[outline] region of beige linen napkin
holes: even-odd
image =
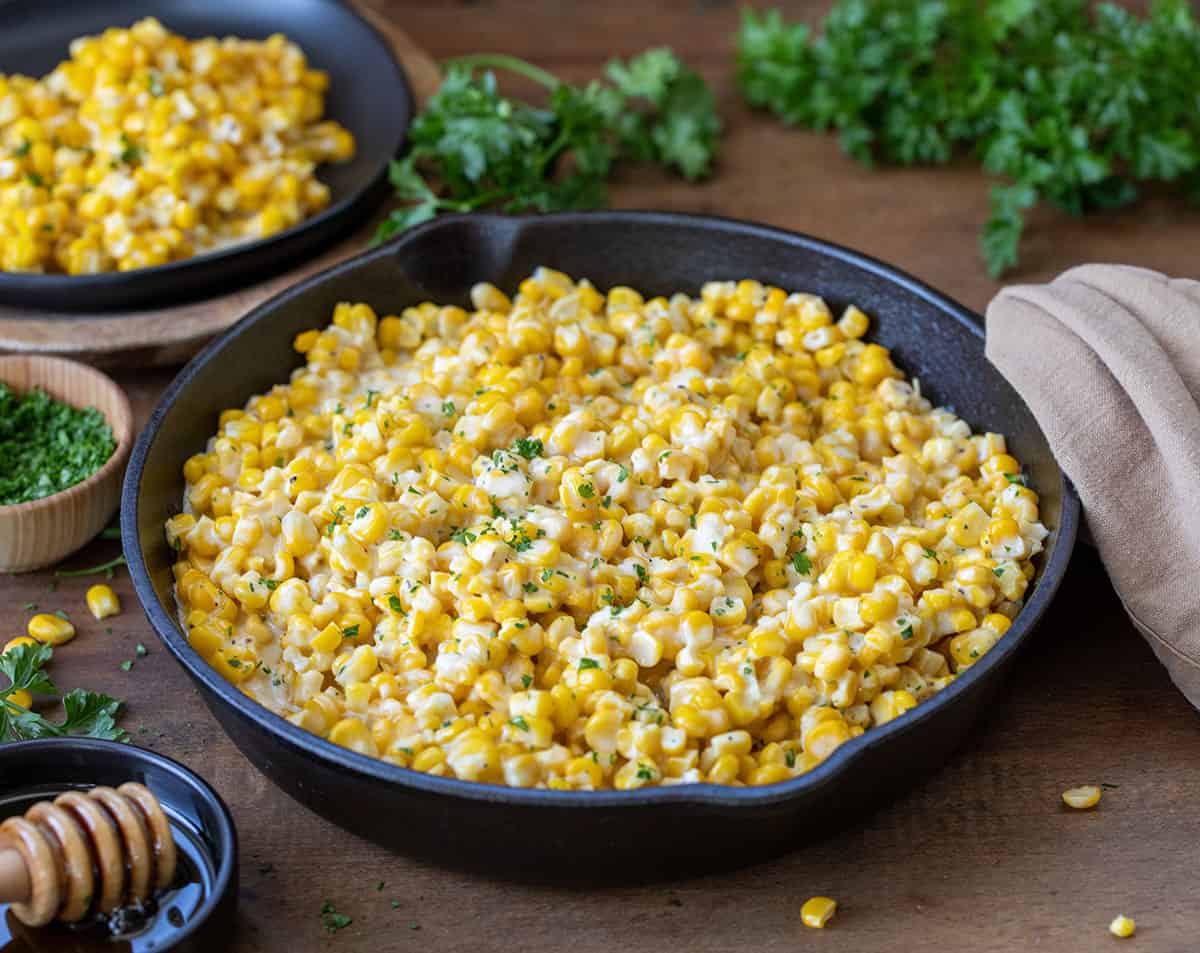
[[[1077,487],[1091,531],[1112,581],[1131,616],[1188,700],[1200,709],[1200,282],[1170,278],[1152,271],[1125,266],[1087,265],[1070,270],[1048,285],[1014,286],[1000,292],[987,308],[987,356],[1020,393],[1043,428],[1058,461]]]

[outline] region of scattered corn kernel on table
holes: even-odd
[[[58,684],[103,690],[128,701],[124,724],[136,743],[178,758],[204,774],[230,803],[239,825],[242,851],[239,951],[377,950],[536,951],[686,948],[697,951],[907,950],[1004,951],[1019,949],[1092,952],[1116,943],[1107,926],[1118,913],[1137,919],[1136,950],[1185,951],[1200,943],[1192,845],[1200,839],[1194,792],[1200,789],[1200,723],[1127,621],[1094,553],[1081,545],[1059,597],[986,721],[944,769],[857,826],[763,866],[686,882],[577,892],[494,882],[422,866],[338,831],[277,791],[233,748],[146,624],[123,570],[114,581],[124,612],[102,622],[91,621],[83,600],[91,579],[54,579],[50,572],[0,579],[0,616],[15,636],[35,610],[65,609],[78,624],[79,637],[56,654],[52,672]],[[623,181],[613,194],[616,205],[724,213],[811,232],[892,261],[978,310],[995,291],[976,250],[975,231],[987,213],[986,183],[966,166],[932,171],[868,171],[842,156],[834,139],[785,129],[741,106],[731,84],[735,3],[674,0],[649,13],[640,3],[572,4],[499,0],[476,4],[376,4],[436,56],[494,49],[537,60],[571,81],[593,77],[609,57],[669,43],[717,83],[727,130],[718,176],[694,187],[651,175]],[[1078,261],[1118,260],[1182,274],[1195,269],[1191,248],[1200,213],[1153,200],[1131,211],[1085,224],[1039,213],[1023,249],[1025,265],[1014,281],[1044,280]],[[123,377],[141,422],[171,375],[156,372]],[[1059,792],[1080,784],[1110,784],[1098,808],[1082,814],[1064,809]],[[837,898],[839,911],[824,932],[802,926],[800,907],[815,894]],[[97,541],[63,568],[87,566],[115,556],[117,543]],[[353,921],[333,935],[322,929],[321,907],[327,900]],[[814,19],[827,3],[785,3],[789,14]]]

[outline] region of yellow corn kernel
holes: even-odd
[[[375,751],[374,743],[367,728],[363,722],[356,718],[344,718],[336,723],[330,730],[328,738],[331,742],[362,754],[371,754]]]
[[[807,900],[803,905],[801,911],[801,918],[804,925],[812,928],[823,929],[836,912],[837,906],[836,900],[823,896],[816,896]]]
[[[1061,796],[1065,805],[1076,810],[1087,810],[1097,805],[1101,798],[1101,790],[1099,786],[1088,785],[1068,789],[1063,791]]]
[[[117,596],[110,586],[103,584],[95,584],[88,589],[86,595],[86,603],[89,610],[95,619],[100,620],[118,614],[120,610],[120,604]]]
[[[1110,922],[1109,931],[1112,935],[1118,938],[1128,938],[1134,935],[1136,928],[1136,923],[1133,918],[1123,915],[1118,915]]]
[[[850,732],[848,727],[840,717],[836,719],[827,719],[816,724],[804,735],[804,750],[823,761],[827,758],[842,744],[850,739]]]
[[[56,646],[64,644],[72,640],[76,634],[75,626],[68,620],[60,616],[41,612],[30,619],[27,626],[28,635],[40,643]]]
[[[28,636],[19,636],[12,639],[5,644],[1,653],[2,654],[19,647],[23,645],[34,645],[38,644],[36,640]]]
[[[32,696],[28,691],[21,689],[16,689],[9,692],[4,701],[28,710],[32,705]]]
[[[873,722],[878,725],[884,724],[916,706],[918,700],[907,690],[884,691],[871,701],[870,711]]]

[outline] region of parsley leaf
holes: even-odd
[[[527,460],[530,460],[543,454],[543,444],[541,440],[533,438],[518,438],[513,445],[513,451]]]
[[[607,183],[617,162],[640,162],[666,166],[693,180],[710,173],[721,127],[713,94],[704,79],[665,48],[650,50],[627,62],[610,62],[604,80],[575,87],[532,64],[503,54],[480,54],[449,61],[441,86],[409,128],[410,154],[391,164],[389,178],[401,205],[379,226],[376,243],[444,212],[468,212],[486,208],[510,213],[603,207],[607,202]],[[549,100],[542,107],[500,94],[494,70],[515,74],[546,88]]]
[[[1071,215],[1116,208],[1136,200],[1140,181],[1175,183],[1178,190],[1200,200],[1200,116],[1195,109],[1191,78],[1200,66],[1200,24],[1186,0],[1160,0],[1141,16],[1110,2],[1087,4],[1074,0],[993,0],[983,3],[906,0],[837,0],[818,30],[785,22],[778,12],[744,13],[737,41],[737,80],[748,103],[768,109],[787,124],[837,132],[844,150],[867,165],[879,161],[897,165],[942,165],[970,155],[1001,182],[992,188],[990,216],[980,235],[981,252],[993,277],[1016,265],[1027,212],[1043,202]]]
[[[805,552],[798,551],[793,554],[791,559],[793,567],[799,575],[810,575],[812,568],[812,562]]]
[[[70,736],[84,736],[120,741],[126,740],[127,734],[117,726],[116,720],[122,703],[104,694],[75,689],[61,698],[66,718],[57,725],[38,713],[17,704],[10,699],[14,692],[23,691],[33,694],[53,694],[58,691],[44,669],[53,656],[51,646],[39,645],[20,645],[0,656],[0,672],[10,683],[8,687],[0,690],[0,743],[13,741]]]

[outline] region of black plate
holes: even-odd
[[[160,754],[128,744],[80,738],[58,738],[0,745],[0,819],[26,811],[33,801],[48,799],[70,789],[85,789],[100,785],[114,787],[131,780],[145,785],[159,799],[174,829],[181,864],[191,864],[197,873],[191,883],[204,882],[206,894],[194,893],[183,925],[174,930],[166,926],[134,938],[132,944],[103,942],[102,946],[138,953],[172,950],[181,953],[208,953],[227,949],[232,934],[238,897],[238,850],[236,830],[227,806],[209,784],[184,766]],[[7,916],[6,906],[0,903],[0,949],[31,950],[93,949],[93,945],[64,942],[63,927],[53,925],[43,930],[29,930]],[[182,907],[183,893],[176,896]]]
[[[350,162],[320,166],[317,177],[331,188],[331,202],[322,212],[275,236],[163,265],[131,272],[73,276],[0,272],[0,303],[50,311],[128,310],[225,293],[237,286],[265,278],[333,243],[362,221],[384,196],[388,162],[400,149],[413,112],[411,89],[385,38],[339,0],[32,0],[0,3],[0,72],[42,76],[68,57],[68,43],[77,36],[98,34],[110,26],[127,27],[147,16],[156,16],[168,30],[193,38],[211,35],[261,39],[279,31],[301,46],[313,66],[329,72],[325,117],[339,122],[354,134],[358,150]]]
[[[257,308],[194,359],[168,388],[132,453],[123,493],[123,543],[136,589],[153,627],[191,675],[217,718],[250,759],[285,791],[337,823],[382,844],[455,865],[483,868],[511,877],[612,879],[651,877],[740,864],[791,848],[847,822],[936,769],[967,733],[1058,588],[1076,535],[1078,502],[1027,407],[984,357],[981,319],[910,277],[859,254],[807,237],[756,225],[676,214],[602,212],[519,218],[469,216],[438,220],[405,233],[398,241],[325,272]],[[422,774],[349,752],[293,726],[239,692],[190,649],[175,619],[171,567],[174,555],[163,539],[163,521],[179,510],[183,492],[182,463],[204,447],[220,412],[285,379],[298,362],[290,341],[300,330],[325,326],[337,301],[366,301],[384,314],[426,299],[465,305],[471,284],[486,279],[508,289],[542,263],[591,280],[601,288],[623,283],[652,294],[697,290],[706,279],[751,277],[792,290],[819,292],[836,308],[854,301],[877,320],[871,337],[891,349],[900,367],[921,378],[924,391],[977,427],[1004,432],[1041,495],[1043,519],[1052,530],[1030,598],[1005,637],[965,675],[919,708],[842,746],[826,762],[800,778],[767,787],[737,788],[701,784],[617,792],[520,790]]]

